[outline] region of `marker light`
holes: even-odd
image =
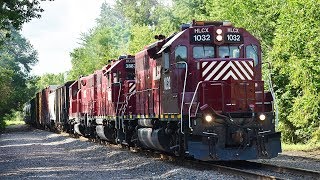
[[[222,39],[222,35],[219,35],[216,37],[217,41],[222,41],[223,37]]]
[[[216,33],[220,35],[221,33],[222,35],[222,29],[218,29],[217,28]]]
[[[260,120],[263,121],[267,118],[266,117],[264,114],[260,114],[259,117]]]
[[[214,118],[210,115],[207,115],[206,114],[205,119],[207,122],[211,122],[213,119]]]

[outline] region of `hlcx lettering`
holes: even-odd
[[[194,29],[194,33],[199,34],[204,33],[208,33],[209,32],[209,28],[197,28],[199,29]]]

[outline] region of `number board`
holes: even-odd
[[[229,43],[242,43],[243,41],[243,36],[241,34],[237,33],[226,33],[224,38],[224,42]]]
[[[190,29],[190,43],[209,43],[213,42],[214,38],[212,32],[212,28],[210,27],[198,27],[200,28],[195,27],[197,28]]]
[[[134,69],[135,68],[135,64],[127,63],[129,64],[125,64],[125,68],[128,69]]]

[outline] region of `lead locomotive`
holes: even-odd
[[[259,41],[243,28],[234,28],[230,22],[206,21],[194,21],[190,24],[181,25],[181,31],[166,38],[161,35],[156,36],[157,41],[138,53],[134,56],[124,56],[90,75],[61,86],[55,90],[52,86],[38,93],[27,107],[26,118],[28,123],[52,129],[57,129],[80,135],[130,146],[135,146],[162,151],[182,156],[186,156],[205,161],[228,160],[243,160],[276,157],[281,150],[280,133],[275,131],[274,97],[272,93],[264,90],[264,81],[262,81],[262,72],[261,49]],[[39,100],[39,93],[48,93]],[[43,100],[51,95],[53,100]],[[40,112],[48,115],[37,116]]]

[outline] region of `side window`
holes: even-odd
[[[239,46],[220,46],[219,49],[219,57],[222,58],[239,58],[240,56],[240,51],[238,47]]]
[[[254,66],[255,66],[259,63],[258,56],[258,49],[256,45],[248,45],[250,46],[246,46],[246,58],[252,58],[254,61]]]
[[[149,69],[149,56],[145,55],[143,59],[144,65],[144,69]]]
[[[185,46],[178,46],[175,51],[175,60],[176,62],[183,61],[187,61],[187,47]]]
[[[77,97],[77,94],[78,90],[74,87],[72,89],[72,98],[74,101]]]
[[[163,52],[163,65],[165,70],[168,70],[170,65],[168,64],[170,64],[169,59],[169,53],[165,52],[164,54]]]
[[[118,81],[118,75],[115,71],[113,74],[113,83],[119,82]]]
[[[193,47],[193,58],[197,59],[200,58],[213,58],[214,56],[214,47],[210,46],[196,46],[198,47]]]

